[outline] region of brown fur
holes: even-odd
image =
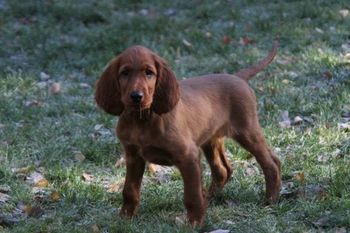
[[[250,78],[263,69],[272,61],[277,49],[277,42],[275,42],[272,50],[266,58],[252,67],[239,71],[233,75],[225,74],[212,74],[184,80],[178,82],[170,68],[163,59],[145,47],[135,46],[124,51],[117,58],[113,59],[98,81],[95,98],[98,105],[107,112],[120,117],[117,128],[117,134],[124,148],[127,168],[125,185],[123,192],[123,205],[119,215],[131,217],[135,214],[140,198],[140,188],[146,161],[162,165],[174,165],[179,169],[184,181],[184,201],[189,222],[194,226],[203,223],[207,201],[217,190],[222,189],[231,176],[232,168],[225,154],[224,143],[224,138],[229,137],[235,140],[248,151],[253,154],[264,172],[266,183],[266,197],[269,204],[278,201],[281,180],[280,163],[276,155],[268,148],[258,121],[256,101],[254,94],[247,82]],[[212,181],[207,195],[202,186],[200,162],[200,153],[202,149],[210,166],[212,174]],[[142,101],[138,104],[134,103],[129,96],[134,91],[141,91],[143,95]]]

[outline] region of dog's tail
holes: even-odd
[[[237,72],[232,75],[234,75],[239,77],[247,81],[259,72],[266,68],[271,62],[274,58],[277,52],[277,50],[279,42],[279,38],[278,36],[274,39],[273,43],[272,48],[268,55],[263,59],[256,64],[244,69],[240,70]]]

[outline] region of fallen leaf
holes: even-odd
[[[99,227],[95,224],[91,226],[91,231],[94,233],[100,233],[100,231]]]
[[[325,32],[321,29],[316,27],[315,29],[316,31],[317,32],[321,34],[323,34]]]
[[[324,199],[326,195],[326,191],[325,188],[320,185],[316,184],[309,184],[311,185],[306,185],[303,190],[303,196],[309,199],[316,199],[314,198],[320,199]]]
[[[74,154],[75,161],[76,160],[80,162],[83,162],[86,158],[81,151],[75,151]]]
[[[50,87],[50,94],[57,94],[61,92],[61,83],[57,82],[53,83],[52,83]]]
[[[349,14],[349,10],[347,9],[342,9],[338,11],[340,12],[338,13],[342,16],[340,17],[346,18]]]
[[[10,186],[3,184],[5,185],[0,185],[0,193],[9,193],[11,190]]]
[[[347,233],[347,231],[345,227],[336,227],[335,233]]]
[[[0,193],[0,203],[4,203],[8,201],[10,198],[10,196],[4,193]]]
[[[52,191],[49,198],[50,198],[50,200],[55,202],[60,200],[61,198],[61,196],[58,191]]]
[[[92,182],[94,180],[94,176],[90,174],[84,172],[82,175],[83,180],[87,182]]]
[[[293,121],[292,124],[294,125],[298,125],[302,123],[303,122],[303,118],[299,117],[301,116],[296,116]]]
[[[287,79],[283,79],[282,82],[284,84],[289,84],[289,80]]]
[[[46,81],[43,81],[39,82],[36,84],[39,89],[43,89],[47,87],[48,83]]]
[[[229,233],[230,231],[231,230],[218,229],[213,231],[207,232],[210,233]]]
[[[44,214],[44,210],[40,207],[34,206],[36,207],[31,207],[28,211],[28,213],[27,211],[28,216],[36,218],[38,218]]]
[[[330,217],[328,216],[324,216],[320,218],[316,221],[311,223],[313,223],[316,227],[324,227],[329,226],[330,222]]]
[[[20,168],[13,168],[12,171],[14,173],[18,173],[23,174],[25,175],[29,173],[30,169],[30,167],[24,167]]]
[[[328,79],[332,79],[333,75],[330,71],[326,70],[328,71],[324,71],[322,75],[323,75],[324,78],[330,80]]]
[[[329,156],[324,155],[326,154],[322,154],[317,156],[317,161],[322,163],[326,163],[329,159]]]
[[[233,39],[229,36],[225,35],[224,37],[223,35],[222,42],[224,44],[230,44],[232,40]]]
[[[150,174],[153,174],[157,172],[157,168],[155,164],[149,163],[148,162],[147,168],[148,166],[148,170]]]
[[[31,173],[27,178],[28,181],[34,184],[38,183],[40,180],[45,179],[43,175],[40,173],[35,171]]]
[[[79,87],[85,89],[90,89],[91,87],[89,84],[85,83],[81,83],[80,82]]]
[[[348,123],[338,123],[338,128],[341,129],[346,130],[350,130],[350,122],[346,122]]]
[[[28,100],[24,102],[24,106],[27,107],[39,107],[43,105],[43,102],[36,100]]]
[[[115,166],[117,168],[124,167],[126,164],[126,162],[123,154],[118,161],[117,159],[117,163],[116,161]]]
[[[40,80],[44,81],[48,81],[46,80],[50,79],[50,75],[46,74],[45,72],[41,72],[40,75]]]
[[[125,181],[124,179],[121,180],[111,184],[108,189],[107,192],[110,193],[117,193],[121,192],[121,191],[123,188]]]
[[[302,183],[305,181],[305,176],[304,172],[300,171],[296,171],[292,173],[293,179],[294,179]]]
[[[182,41],[184,45],[188,47],[192,47],[192,44],[188,41],[185,39],[182,40]]]
[[[239,43],[241,44],[239,45],[246,46],[250,44],[253,44],[254,42],[255,41],[246,36],[243,37],[241,37]]]
[[[34,184],[34,187],[45,188],[43,187],[48,187],[49,183],[47,179],[44,178],[40,180]]]
[[[287,111],[282,111],[280,115],[281,121],[279,122],[279,126],[282,128],[289,128],[291,125],[291,120],[289,118],[289,112]]]
[[[176,225],[181,226],[188,224],[187,223],[187,218],[185,213],[184,213],[180,215],[175,217],[175,221]]]

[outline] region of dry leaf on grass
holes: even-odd
[[[52,83],[49,90],[50,94],[57,94],[61,92],[61,83],[57,82],[53,83]]]
[[[83,162],[86,158],[81,151],[75,151],[74,154],[74,159],[80,162]]]
[[[10,198],[10,196],[9,195],[4,193],[0,193],[0,203],[4,203],[8,201]]]
[[[305,181],[305,175],[303,171],[296,171],[292,173],[293,179],[298,181],[302,183]]]
[[[185,39],[182,40],[182,41],[184,45],[188,47],[192,47],[192,44],[188,41]]]
[[[36,100],[28,100],[24,102],[24,106],[27,107],[41,107],[43,104],[43,102]]]
[[[36,171],[34,172],[32,172],[27,178],[28,183],[29,183],[35,187],[42,188],[47,187],[49,184],[48,180],[40,173]]]
[[[282,111],[280,115],[281,121],[279,122],[279,126],[282,128],[287,128],[291,127],[291,120],[289,118],[289,112],[287,111]]]
[[[82,175],[82,177],[84,181],[89,183],[93,181],[94,180],[94,176],[91,174],[84,172]]]
[[[186,225],[188,223],[186,214],[184,213],[175,217],[175,221],[176,225],[181,226]]]
[[[46,74],[45,72],[41,72],[40,75],[40,80],[45,81],[46,81],[50,79],[50,75]]]
[[[90,89],[91,87],[92,86],[87,83],[80,83],[79,86],[80,88],[85,89]]]
[[[54,190],[55,191],[52,191],[49,197],[50,200],[55,202],[60,200],[61,198],[61,196],[59,192]]]
[[[124,186],[125,180],[123,179],[121,180],[120,180],[116,182],[109,185],[107,192],[110,193],[117,193],[121,192]]]
[[[347,9],[342,9],[338,11],[340,12],[338,13],[342,16],[340,17],[346,18],[349,14],[349,10]]]
[[[124,155],[121,155],[120,160],[119,158],[115,164],[116,169],[117,168],[124,167],[126,165],[126,161],[125,160]]]
[[[100,233],[100,231],[99,227],[95,224],[91,226],[91,232],[96,233]]]
[[[243,46],[247,46],[247,45],[255,43],[255,41],[250,38],[246,36],[245,37],[241,37],[239,43]]]
[[[231,231],[229,230],[222,229],[218,229],[213,231],[207,232],[210,233],[228,233]]]
[[[224,37],[223,35],[222,42],[224,44],[230,44],[232,40],[233,39],[229,36],[225,35]]]

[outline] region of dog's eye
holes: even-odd
[[[149,78],[151,78],[155,75],[153,71],[148,69],[145,71],[146,76]]]
[[[120,73],[121,76],[128,76],[129,75],[129,71],[127,70],[122,70]]]

